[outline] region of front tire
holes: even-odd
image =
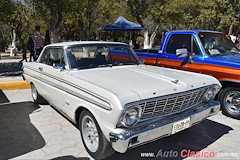
[[[233,118],[240,119],[240,88],[236,87],[227,87],[222,90],[219,95],[219,101],[220,101],[223,114],[225,114],[225,115]]]
[[[110,156],[115,152],[112,147],[108,140],[106,139],[99,126],[96,120],[92,114],[89,111],[85,110],[80,114],[79,122],[79,126],[81,133],[82,140],[85,147],[88,153],[95,159],[102,159],[106,158]]]
[[[31,84],[31,91],[32,97],[34,102],[38,104],[46,104],[47,103],[45,99],[39,94],[34,84]]]

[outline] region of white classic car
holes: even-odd
[[[213,77],[206,75],[165,68],[144,65],[138,58],[134,52],[127,44],[111,42],[70,42],[50,44],[44,48],[36,63],[23,63],[23,78],[32,85],[32,98],[37,104],[46,101],[60,111],[73,122],[78,124],[84,145],[89,154],[96,159],[102,159],[111,156],[115,151],[123,153],[132,148],[153,140],[171,135],[197,124],[208,117],[217,114],[220,107],[219,102],[213,100],[215,96],[221,87],[220,83]]]

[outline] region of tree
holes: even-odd
[[[144,48],[151,48],[160,30],[187,29],[198,29],[215,30],[232,33],[233,32],[237,33],[240,32],[239,28],[240,22],[240,0],[171,0],[173,1],[162,0],[92,0],[25,0],[25,4],[18,3],[20,1],[4,0],[0,0],[0,39],[3,44],[11,38],[11,45],[15,48],[18,41],[20,45],[24,43],[28,34],[34,30],[34,26],[38,24],[42,26],[41,32],[45,29],[49,29],[51,34],[51,42],[57,42],[60,36],[65,40],[94,40],[99,39],[99,28],[115,21],[119,16],[123,16],[128,20],[139,23],[144,28],[141,33],[144,38]],[[113,33],[119,36],[121,33]],[[108,34],[112,35],[113,34],[108,32],[105,36]]]
[[[92,31],[92,27],[94,23],[97,19],[101,17],[101,7],[100,0],[82,0],[81,3],[77,3],[77,0],[73,0],[72,3],[75,4],[73,9],[71,10],[71,14],[77,19],[78,25],[80,28],[80,39],[85,40],[90,40],[91,35]]]
[[[31,2],[33,6],[34,10],[35,10],[39,13],[41,17],[44,17],[44,20],[46,24],[47,24],[49,28],[50,34],[51,43],[56,42],[58,42],[59,36],[59,31],[63,22],[63,15],[66,10],[66,6],[69,4],[68,1],[69,0],[50,0],[52,1],[46,0],[40,0],[42,1],[36,0],[32,0]]]
[[[162,0],[163,1],[145,0],[128,0],[127,3],[130,8],[132,15],[133,16],[134,16],[139,24],[143,27],[144,37],[144,47],[145,49],[150,48],[152,48],[153,43],[160,25],[162,19],[161,17],[163,13],[162,6],[168,1]],[[149,38],[149,34],[151,34],[151,35]]]
[[[68,8],[69,6],[68,11],[65,15],[65,20],[64,25],[69,27],[73,29],[76,33],[71,33],[71,35],[75,35],[74,39],[83,40],[89,40],[96,39],[92,36],[96,36],[99,29],[102,24],[111,18],[112,15],[115,15],[111,12],[114,12],[116,7],[116,3],[114,1],[100,0],[80,0],[82,1],[76,0],[70,0],[69,3]],[[64,29],[66,34],[71,32],[70,30],[66,30]],[[77,38],[76,36],[77,34],[78,36]]]
[[[228,9],[227,12],[230,17],[229,16],[230,20],[230,25],[228,34],[230,35],[231,33],[232,35],[233,29],[234,26],[236,28],[235,32],[238,32],[240,23],[240,0],[228,0],[229,11]]]
[[[4,24],[2,25],[6,25],[9,27],[9,31],[11,39],[11,50],[10,55],[13,56],[16,52],[16,43],[17,39],[19,40],[20,44],[23,44],[24,42],[24,38],[23,40],[22,33],[24,33],[26,31],[29,26],[29,11],[27,7],[19,2],[14,2],[10,0],[2,0],[0,4],[0,11],[1,9],[0,15],[1,19]],[[2,33],[4,32],[2,28]]]

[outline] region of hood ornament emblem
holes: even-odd
[[[179,84],[179,80],[173,80],[175,81],[170,81],[175,84]]]

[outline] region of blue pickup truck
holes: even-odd
[[[218,79],[222,85],[222,89],[218,95],[218,99],[221,103],[222,110],[225,115],[235,118],[240,119],[240,50],[236,46],[231,40],[229,36],[221,32],[201,30],[177,30],[175,31],[170,31],[166,33],[163,40],[159,50],[157,49],[139,49],[135,50],[140,59],[144,59],[145,64],[177,69],[211,75]]]

